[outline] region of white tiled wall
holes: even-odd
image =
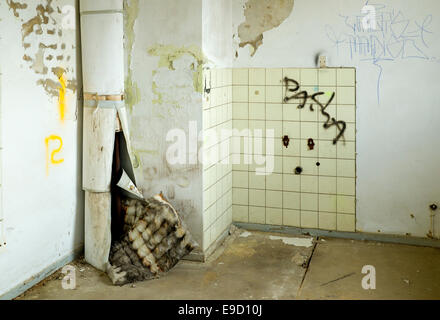
[[[232,76],[233,128],[241,130],[245,128],[274,129],[274,170],[272,174],[264,176],[255,174],[256,164],[233,164],[232,210],[234,221],[252,223],[355,232],[356,179],[355,150],[356,129],[355,118],[355,68],[297,69],[288,69],[233,69]],[[344,136],[335,146],[332,141],[337,135],[336,126],[324,130],[325,117],[321,114],[319,105],[314,104],[314,112],[309,109],[310,99],[302,110],[297,108],[298,100],[284,103],[285,89],[283,81],[284,76],[296,80],[300,85],[300,91],[305,90],[310,94],[320,91],[325,93],[321,102],[329,99],[332,92],[336,94],[335,98],[326,110],[332,117],[346,122],[347,126]],[[241,141],[240,157],[243,163],[243,155],[252,152],[244,149],[243,138],[232,137],[233,144]],[[283,147],[282,138],[286,134],[291,139],[288,148]],[[309,150],[307,142],[310,137],[314,140],[315,146],[313,150]],[[300,165],[303,170],[302,174],[296,175],[293,170]]]
[[[204,235],[203,244],[204,250],[208,249],[222,234],[232,223],[232,166],[229,161],[230,157],[229,145],[230,141],[230,132],[232,128],[232,69],[214,69],[204,71],[203,118],[203,133],[204,137],[203,152],[203,205],[204,209],[203,220],[203,225]],[[218,135],[218,140],[212,139],[213,135]]]

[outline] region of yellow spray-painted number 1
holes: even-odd
[[[65,96],[66,92],[66,81],[64,76],[63,74],[59,77],[59,81],[61,86],[59,89],[59,99],[58,103],[59,105],[60,117],[61,121],[64,121],[65,118],[66,106]]]
[[[55,159],[55,155],[60,152],[63,146],[63,141],[61,137],[55,135],[51,135],[45,139],[46,149],[46,175],[49,175],[49,165],[52,164],[60,164],[64,162],[64,159]],[[56,149],[52,150],[51,155],[50,152],[49,147],[50,141],[59,141],[59,147]]]

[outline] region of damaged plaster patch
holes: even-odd
[[[194,90],[197,92],[202,93],[202,87],[203,65],[205,61],[201,48],[195,45],[185,46],[181,47],[177,47],[173,45],[161,45],[159,44],[149,48],[148,53],[153,56],[158,56],[160,59],[158,65],[159,68],[167,68],[170,70],[175,71],[176,67],[175,65],[177,60],[187,59],[192,57],[192,59],[189,59],[190,63],[187,67],[191,70],[192,74],[192,79]]]
[[[148,49],[148,53],[152,56],[159,57],[158,68],[152,72],[152,92],[154,96],[152,103],[162,107],[155,110],[155,116],[165,119],[173,115],[176,110],[188,110],[193,106],[201,101],[203,66],[205,60],[200,47],[194,45],[185,47],[177,47],[173,45],[162,45],[158,44]]]
[[[14,16],[25,21],[21,26],[22,34],[22,44],[24,51],[22,59],[35,74],[42,77],[36,81],[37,85],[42,86],[47,94],[52,97],[58,97],[61,86],[60,80],[63,75],[66,79],[66,88],[75,93],[77,88],[77,80],[71,75],[75,74],[73,69],[66,66],[61,67],[64,63],[64,54],[68,52],[64,43],[58,45],[62,39],[63,32],[60,25],[56,22],[62,19],[63,15],[60,9],[56,11],[52,5],[53,0],[46,0],[36,6],[33,10],[26,4],[22,4],[11,0],[7,0],[8,7],[14,12]],[[53,60],[54,55],[57,59],[57,66],[46,64]],[[23,10],[19,14],[17,10]],[[50,67],[52,72],[48,72]]]
[[[296,238],[284,237],[274,236],[270,236],[269,239],[272,240],[281,240],[284,244],[302,247],[312,247],[313,245],[313,238]]]
[[[124,28],[125,38],[125,55],[127,58],[127,69],[126,67],[127,72],[125,80],[125,97],[126,105],[130,111],[132,110],[134,105],[138,104],[140,101],[140,97],[141,95],[140,90],[136,82],[134,82],[133,77],[132,63],[133,57],[133,51],[135,39],[134,25],[138,17],[139,9],[139,0],[124,0],[124,6],[125,24]]]
[[[55,20],[50,15],[55,11],[51,5],[52,0],[47,0],[44,7],[41,3],[36,7],[37,15],[36,15],[22,25],[22,38],[23,40],[32,33],[35,32],[38,34],[42,34],[43,32],[42,25],[48,25],[50,19],[55,24],[56,24]]]
[[[28,5],[25,3],[14,2],[13,0],[6,0],[6,2],[10,9],[11,10],[13,11],[15,17],[19,17],[19,13],[18,10],[22,10],[27,8]]]
[[[246,238],[250,236],[251,235],[253,234],[247,231],[244,231],[241,235],[240,233],[240,237]]]
[[[252,46],[253,50],[250,56],[254,56],[258,48],[263,42],[263,33],[277,27],[288,18],[292,11],[293,10],[294,0],[248,0],[245,7],[244,14],[246,19],[238,28],[238,35],[241,41],[238,46],[243,47],[247,45]]]
[[[197,176],[200,170],[200,164],[189,165],[191,164],[179,165],[170,165],[167,160],[165,155],[163,156],[161,166],[154,166],[154,165],[144,169],[144,173],[143,176],[145,181],[149,181],[151,188],[154,181],[159,181],[163,179],[167,179],[171,182],[176,186],[180,188],[188,188],[191,184],[192,179]],[[148,188],[143,191],[152,191]]]

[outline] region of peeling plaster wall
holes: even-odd
[[[361,29],[362,8],[366,2],[359,0],[317,1],[295,0],[292,12],[278,27],[265,31],[263,42],[252,57],[253,47],[240,47],[239,28],[246,20],[244,7],[248,0],[233,1],[234,68],[246,67],[315,67],[317,55],[324,52],[327,57],[329,66],[356,67],[357,87],[357,230],[364,232],[405,235],[427,238],[431,229],[429,204],[440,202],[438,160],[440,156],[438,146],[438,126],[440,97],[436,93],[438,89],[438,75],[440,71],[440,46],[437,40],[440,33],[440,2],[433,0],[425,0],[418,2],[403,0],[383,1],[376,13],[379,24],[384,16],[384,32],[370,33]],[[374,39],[375,47],[367,45]],[[389,51],[383,52],[383,43]],[[438,212],[435,219],[440,220]]]
[[[182,129],[187,135],[187,158],[195,156],[189,150],[190,120],[197,125],[197,134],[202,128],[202,70],[205,59],[202,53],[202,0],[175,1],[171,0],[126,0],[125,4],[126,70],[126,93],[130,108],[129,115],[133,147],[141,165],[136,177],[138,186],[146,197],[162,192],[184,217],[195,239],[202,249],[202,165],[198,163],[171,165],[166,161],[166,151],[175,141],[166,141],[167,133],[173,129]]]
[[[0,104],[2,111],[0,126],[2,141],[2,166],[3,210],[6,247],[0,250],[0,296],[31,281],[55,265],[70,258],[73,252],[81,249],[83,242],[83,199],[80,182],[81,172],[81,130],[79,121],[81,109],[77,100],[78,74],[81,74],[78,61],[77,31],[66,28],[70,25],[62,9],[75,9],[77,2],[73,0],[35,1],[20,1],[0,0],[0,75],[1,89]],[[75,24],[75,11],[73,13],[73,24]]]
[[[249,45],[252,47],[251,56],[254,56],[258,48],[263,44],[264,34],[265,32],[277,27],[286,20],[293,10],[294,0],[248,0],[244,7],[244,11],[245,21],[238,26],[238,37],[240,40],[239,47],[241,48]]]
[[[211,0],[203,0],[203,17],[202,21],[203,39],[203,52],[207,59],[207,63],[206,66],[213,68],[230,68],[232,65],[232,57],[233,51],[231,38],[232,30],[232,0],[213,1]]]

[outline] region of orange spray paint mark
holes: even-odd
[[[63,73],[59,78],[59,81],[61,85],[61,87],[59,90],[59,99],[58,103],[59,105],[60,117],[61,121],[64,121],[65,117],[66,104],[65,100],[66,88],[66,81]]]
[[[55,135],[51,135],[45,139],[46,149],[46,175],[49,175],[49,165],[52,164],[60,164],[64,162],[64,159],[60,159],[56,160],[55,155],[60,152],[63,146],[63,141],[61,137]],[[59,141],[59,148],[53,150],[51,154],[49,154],[49,145],[50,141]]]

